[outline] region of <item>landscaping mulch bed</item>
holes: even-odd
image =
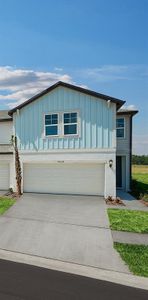
[[[19,198],[17,193],[9,191],[8,192],[0,196],[7,198],[12,198],[17,200]]]
[[[107,205],[112,205],[119,206],[117,205],[121,206],[125,206],[125,205],[122,200],[118,197],[114,197],[108,196],[105,200]]]
[[[144,204],[144,205],[148,207],[148,201],[146,201],[142,199],[138,201],[140,201],[140,202]]]

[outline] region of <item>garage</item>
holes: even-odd
[[[0,162],[0,190],[8,190],[9,188],[9,178],[10,170],[9,163],[5,162]]]
[[[105,169],[105,165],[97,163],[65,163],[59,162],[61,163],[45,163],[47,164],[39,163],[25,163],[23,166],[23,175],[24,189],[23,187],[24,192],[44,193],[67,194],[92,195],[104,195],[104,185]]]

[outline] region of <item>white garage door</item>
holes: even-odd
[[[8,190],[9,188],[9,164],[4,162],[5,163],[1,162],[0,163],[0,190]]]
[[[90,163],[86,164],[82,163],[73,163],[41,164],[31,164],[27,163],[29,164],[24,164],[24,192],[30,192],[66,194],[73,194],[96,195],[104,195],[104,164],[98,164]]]

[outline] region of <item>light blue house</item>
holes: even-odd
[[[132,124],[132,116],[138,111],[129,111],[121,110],[124,101],[76,86],[62,82],[58,82],[52,86],[20,105],[10,111],[9,114],[13,120],[13,134],[17,136],[23,177],[22,184],[22,191],[27,192],[73,194],[102,195],[106,197],[107,195],[116,196],[116,167],[118,172],[117,181],[118,187],[126,190],[130,189],[131,148]],[[15,189],[15,177],[14,158],[10,159],[10,168],[8,186]],[[117,157],[117,168],[116,165],[116,155]]]

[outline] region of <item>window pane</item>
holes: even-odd
[[[70,113],[64,113],[64,123],[70,123]]]
[[[124,129],[117,129],[117,137],[120,137],[124,138]]]
[[[119,118],[121,119],[117,119],[116,121],[116,125],[117,129],[119,127],[124,127],[124,118]]]
[[[71,123],[77,123],[77,113],[71,113]]]
[[[52,122],[51,115],[45,115],[45,125],[50,125],[51,123],[52,125],[51,120]]]
[[[59,124],[58,123],[58,115],[57,114],[53,114],[51,115],[45,115],[45,125]]]
[[[53,114],[52,117],[52,124],[58,124],[58,115],[57,114]]]
[[[45,134],[48,135],[57,135],[58,133],[58,129],[57,128],[59,127],[55,126],[46,126],[45,129]]]
[[[77,125],[76,124],[74,125],[65,125],[64,128],[64,135],[75,134],[77,134]]]
[[[64,123],[77,123],[77,113],[64,113]]]

